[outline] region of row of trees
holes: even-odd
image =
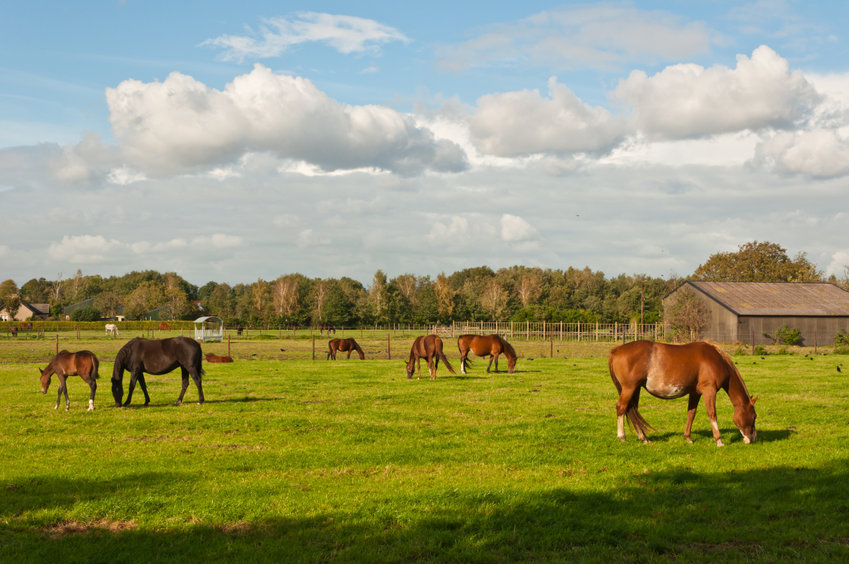
[[[682,282],[677,276],[667,279],[638,275],[620,275],[610,278],[590,268],[557,270],[515,266],[496,270],[483,266],[431,277],[404,274],[391,278],[378,269],[368,286],[350,278],[309,278],[298,273],[283,275],[275,279],[236,284],[209,282],[197,288],[175,273],[134,272],[118,277],[76,274],[68,279],[58,275],[57,280],[32,279],[18,289],[10,279],[0,284],[0,305],[20,297],[31,303],[50,303],[53,315],[58,318],[67,306],[90,300],[86,315],[111,317],[120,312],[132,319],[145,319],[155,308],[160,308],[160,317],[168,319],[193,319],[199,315],[198,303],[210,314],[222,317],[228,325],[279,327],[327,324],[352,327],[394,323],[409,324],[449,323],[453,320],[583,322],[658,322],[662,315],[662,298]],[[715,280],[747,280],[799,282],[824,280],[822,273],[801,254],[791,259],[778,244],[755,242],[741,245],[737,253],[717,253],[696,269],[691,278]]]

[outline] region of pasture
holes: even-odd
[[[849,556],[849,390],[847,356],[733,356],[750,391],[758,396],[758,443],[746,446],[731,420],[731,405],[723,391],[718,395],[718,421],[726,447],[716,448],[702,404],[695,419],[692,446],[682,439],[687,399],[664,401],[644,395],[640,405],[644,418],[656,428],[646,446],[627,428],[627,442],[616,440],[616,393],[607,371],[606,345],[592,349],[559,343],[552,359],[544,342],[537,351],[515,342],[519,358],[515,374],[485,372],[486,360],[476,358],[467,375],[450,375],[441,366],[434,381],[405,378],[404,363],[412,339],[392,345],[392,360],[376,358],[382,342],[360,339],[368,359],[327,361],[285,358],[311,344],[286,339],[239,344],[232,364],[204,364],[206,404],[199,406],[193,385],[180,408],[172,405],[181,387],[179,372],[147,377],[151,406],[112,407],[109,383],[114,355],[126,339],[61,343],[62,348],[94,350],[102,360],[95,412],[87,412],[88,387],[77,377],[69,378],[70,411],[54,410],[56,385],[42,396],[37,371],[52,354],[52,341],[0,343],[0,558],[4,561],[271,561],[304,562],[705,561],[846,560]],[[448,358],[459,367],[456,341],[445,340]],[[226,353],[226,344],[204,345],[204,352]]]

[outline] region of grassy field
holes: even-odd
[[[95,350],[103,359],[95,412],[86,412],[88,389],[77,377],[70,380],[71,411],[54,411],[56,381],[46,396],[40,395],[36,366],[53,351],[51,340],[0,342],[0,560],[22,562],[274,561],[303,562],[706,561],[846,560],[849,556],[849,401],[847,356],[734,356],[751,393],[758,394],[758,443],[746,446],[731,421],[731,406],[723,392],[717,403],[725,448],[714,447],[703,405],[695,421],[692,446],[683,441],[686,400],[661,401],[644,394],[641,412],[656,430],[649,445],[639,443],[629,428],[625,444],[616,440],[615,391],[606,370],[606,346],[557,344],[553,359],[549,344],[516,344],[520,357],[516,374],[485,374],[485,362],[478,359],[468,376],[451,376],[441,367],[436,381],[405,379],[403,370],[404,340],[393,341],[392,359],[317,361],[285,358],[311,349],[311,339],[240,342],[232,364],[205,364],[205,405],[198,406],[193,385],[180,408],[171,405],[179,393],[179,373],[147,377],[152,405],[113,409],[109,387],[112,358],[123,340],[92,339],[60,347]],[[377,358],[385,341],[376,338],[363,346]],[[204,346],[204,350],[223,354],[226,343]],[[447,347],[449,359],[457,365],[454,345]]]

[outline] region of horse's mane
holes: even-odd
[[[713,343],[709,343],[719,354],[728,367],[731,382],[736,381],[744,392],[745,397],[751,398],[747,388],[737,367],[730,355],[724,351],[717,345]]]
[[[498,335],[498,337],[501,342],[503,347],[507,352],[508,355],[514,358],[518,357],[517,356],[515,350],[511,344],[502,337]]]

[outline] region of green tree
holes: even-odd
[[[739,246],[737,252],[721,252],[710,256],[707,261],[695,270],[693,277],[697,279],[715,281],[776,282],[817,282],[823,279],[823,273],[817,270],[816,266],[808,261],[805,253],[799,253],[792,259],[788,257],[786,250],[776,243],[752,241]]]
[[[678,292],[675,298],[664,313],[664,320],[671,330],[675,340],[679,341],[684,340],[694,341],[700,338],[704,329],[709,324],[710,316],[708,308],[690,289],[686,288]]]
[[[166,300],[165,291],[164,287],[159,283],[152,281],[143,281],[128,297],[125,306],[125,312],[127,316],[133,319],[143,319],[148,312],[164,304]]]

